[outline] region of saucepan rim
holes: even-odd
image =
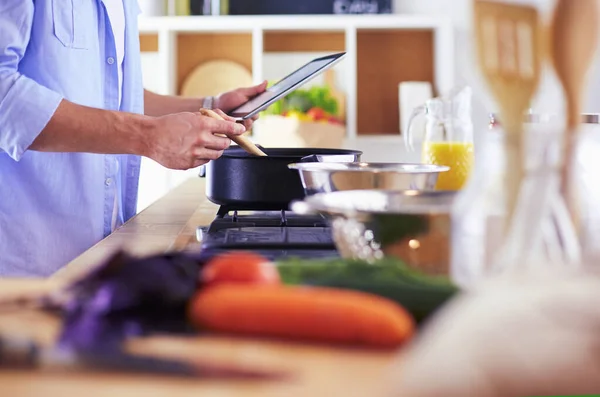
[[[325,148],[313,148],[273,147],[267,148],[257,145],[262,150],[266,152],[269,156],[258,156],[250,155],[242,149],[236,146],[232,146],[224,151],[221,158],[250,159],[255,160],[276,159],[292,159],[292,161],[299,161],[295,158],[299,159],[313,155],[320,156],[346,156],[350,155],[357,156],[362,156],[363,152],[359,150],[351,149]],[[269,152],[274,152],[276,151],[284,151],[289,152],[289,154],[283,155],[270,155]],[[295,152],[299,153],[296,155],[293,153]]]
[[[303,171],[325,171],[336,172],[340,171],[345,172],[358,172],[381,173],[387,172],[409,174],[429,174],[445,172],[449,171],[451,167],[439,165],[418,163],[384,163],[362,162],[308,162],[306,163],[294,163],[288,164],[288,168]]]

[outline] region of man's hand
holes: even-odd
[[[221,110],[226,113],[238,107],[253,97],[265,91],[267,86],[267,81],[263,81],[262,83],[252,87],[240,88],[218,95],[215,99],[214,107]],[[252,122],[258,118],[256,115],[252,120],[248,120],[244,123],[247,130],[252,126]]]
[[[167,168],[184,170],[200,166],[220,157],[225,149],[230,146],[230,139],[214,134],[241,135],[246,131],[243,125],[234,122],[217,120],[196,113],[186,112],[159,117],[154,119],[148,138],[149,140],[147,157],[151,158]]]
[[[197,167],[221,156],[222,152],[230,145],[230,139],[216,134],[231,136],[243,134],[246,130],[242,124],[236,123],[230,118],[219,112],[226,120],[218,120],[202,115],[198,112],[185,112],[156,117],[151,117],[124,112],[103,110],[79,105],[63,100],[43,131],[27,149],[48,152],[75,152],[113,154],[131,154],[149,157],[167,168],[184,170]]]

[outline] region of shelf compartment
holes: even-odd
[[[263,36],[263,52],[340,52],[345,50],[345,35],[344,31],[264,31]]]
[[[399,134],[399,115],[398,84],[405,81],[429,81],[434,88],[435,71],[434,56],[435,49],[434,40],[434,32],[430,30],[401,30],[357,29],[357,110],[357,135],[382,134]]]
[[[158,52],[159,47],[158,40],[158,35],[156,34],[140,34],[139,38],[140,40],[140,48],[141,52]]]
[[[252,33],[179,33],[177,36],[177,46],[176,81],[177,93],[181,92],[181,87],[187,76],[194,68],[202,63],[207,61],[224,59],[236,62],[244,66],[250,71],[252,71]]]

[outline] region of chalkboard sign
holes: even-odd
[[[229,15],[261,15],[326,14],[387,14],[392,13],[392,0],[229,0]]]

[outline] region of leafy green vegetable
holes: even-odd
[[[284,102],[285,110],[290,111],[295,110],[300,112],[305,113],[313,106],[308,93],[304,92],[297,93],[292,93],[291,97],[287,98],[287,103]]]
[[[378,236],[379,243],[384,246],[398,242],[406,238],[413,238],[416,236],[427,233],[429,229],[431,221],[431,216],[426,214],[393,214],[388,213],[384,214],[373,214],[372,217],[373,218],[368,227]]]
[[[447,276],[429,276],[418,270],[409,267],[403,262],[397,259],[389,258],[382,259],[372,264],[359,260],[343,259],[308,260],[291,258],[277,262],[279,273],[283,282],[288,284],[322,286],[356,290],[381,296],[397,302],[410,312],[419,324],[430,316],[456,294],[460,291]]]
[[[364,261],[359,260],[335,258],[331,259],[311,260],[290,258],[276,262],[283,282],[294,284],[301,283],[317,279],[332,278],[353,278],[366,282],[380,282],[380,281],[415,284],[426,286],[439,286],[451,288],[456,288],[447,276],[431,276],[408,266],[401,260],[393,258],[386,258],[378,260],[371,264]]]
[[[326,112],[334,116],[338,114],[338,104],[336,99],[331,96],[329,87],[325,86],[312,86],[308,91],[308,95],[313,107],[320,107]]]

